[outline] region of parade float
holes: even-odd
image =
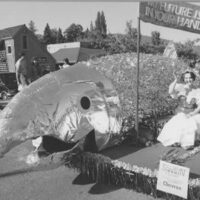
[[[135,79],[135,74],[136,53],[128,54],[118,54],[111,56],[107,56],[83,63],[79,63],[68,68],[57,71],[46,75],[33,83],[15,96],[1,112],[1,135],[0,139],[1,149],[1,156],[6,155],[7,151],[12,150],[15,146],[28,140],[33,140],[39,137],[54,137],[66,143],[66,147],[58,152],[55,150],[31,163],[29,162],[31,153],[21,161],[26,163],[28,167],[27,172],[41,169],[45,170],[56,168],[62,165],[75,169],[85,175],[94,182],[119,186],[148,194],[154,196],[155,198],[160,197],[168,199],[172,198],[174,199],[179,198],[174,195],[157,190],[157,180],[160,160],[175,164],[182,166],[186,163],[196,163],[192,159],[198,159],[199,146],[197,146],[192,150],[186,151],[176,147],[172,147],[166,148],[161,145],[156,143],[156,138],[163,125],[161,118],[171,116],[177,104],[177,102],[169,97],[166,91],[169,83],[172,81],[173,63],[171,59],[159,56],[141,54],[141,72],[140,91],[139,122],[140,127],[139,140],[136,138],[134,117],[135,113],[135,106],[134,83],[132,86],[131,78]],[[197,172],[193,172],[188,183],[188,199],[192,199],[199,198],[199,186],[198,169]],[[129,153],[124,157],[115,157],[106,153],[115,149],[116,155],[121,151],[122,146],[126,149],[138,149]],[[189,66],[185,63],[177,60],[175,67],[179,72],[183,71]],[[94,130],[95,134],[94,140],[85,141],[85,137]],[[84,147],[95,147],[96,153],[91,153],[94,149]],[[73,143],[72,148],[68,148],[69,143]],[[194,178],[193,173],[197,176]]]
[[[145,147],[155,142],[163,123],[159,120],[166,117],[172,114],[178,102],[171,99],[166,92],[167,88],[173,77],[173,71],[184,72],[188,65],[177,59],[175,63],[170,59],[161,56],[126,54],[125,56],[119,55],[104,57],[88,63],[75,65],[71,73],[69,72],[72,68],[53,73],[45,76],[14,97],[1,114],[0,152],[2,156],[9,150],[19,143],[47,135],[55,136],[64,141],[68,139],[74,139],[76,145],[66,151],[55,152],[46,157],[40,159],[31,169],[40,169],[41,165],[47,169],[50,165],[56,167],[63,165],[76,169],[98,183],[111,184],[131,189],[157,197],[168,199],[200,199],[199,190],[200,186],[199,171],[199,154],[200,149],[198,145],[191,150],[185,151],[178,147],[164,147],[160,144],[155,144],[150,147]],[[141,2],[139,20],[167,27],[198,33],[199,29],[199,7],[182,2]],[[179,183],[165,183],[172,190],[166,193],[157,189],[157,184],[159,176],[159,165],[161,161],[177,165],[165,171],[174,173],[176,177],[185,173],[180,173],[183,165],[190,169],[189,179],[185,180],[187,184],[183,191],[184,197],[175,192],[171,193],[173,189],[182,190]],[[127,138],[131,140],[132,148],[138,145],[139,141],[144,145],[142,149],[129,153],[128,160],[123,157],[115,160],[113,156],[106,156],[104,149],[116,145],[119,152],[120,147]],[[82,144],[88,133],[94,130],[97,136],[96,140],[98,153],[85,152]],[[110,96],[115,91],[111,85],[103,83],[111,79],[118,93],[121,104],[122,110],[119,109],[119,103],[116,97],[117,92]],[[139,109],[136,104],[138,96],[138,64],[140,62]],[[102,76],[83,72],[93,68],[101,72]],[[76,119],[87,119],[87,121],[75,120],[75,126],[70,126],[74,115],[77,115]],[[150,130],[147,137],[141,134],[143,129]],[[134,121],[134,116],[139,114],[139,124]],[[67,93],[61,83],[66,81],[67,87]],[[74,70],[84,65],[83,71]],[[81,129],[77,129],[80,124],[84,124]],[[88,113],[91,104],[93,111]],[[139,125],[139,130],[135,131],[136,125]],[[100,105],[97,110],[94,110],[96,105]],[[106,121],[99,126],[98,122]],[[67,126],[61,122],[68,122]],[[68,99],[71,95],[75,98]],[[137,46],[139,52],[139,41]],[[83,96],[78,96],[84,92]]]

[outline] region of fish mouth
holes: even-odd
[[[48,135],[46,135],[42,137],[42,141],[39,146],[38,145],[37,151],[39,155],[39,156],[51,154],[58,152],[66,151],[74,147],[78,142],[69,142],[71,143],[63,141],[58,138]]]

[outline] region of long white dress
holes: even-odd
[[[193,146],[195,141],[195,138],[199,136],[200,134],[200,114],[197,114],[188,118],[187,113],[181,111],[178,113],[169,120],[164,126],[160,134],[157,139],[160,142],[165,146],[169,146],[178,143],[182,146],[181,147],[185,148],[189,146]],[[187,94],[186,98],[186,102],[189,104],[194,101],[197,106],[200,105],[200,89],[193,89]]]

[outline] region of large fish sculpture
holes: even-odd
[[[76,143],[87,136],[93,129],[95,134],[94,141],[98,151],[113,145],[119,142],[119,136],[121,127],[120,104],[118,95],[110,80],[95,70],[82,63],[78,63],[70,67],[53,72],[46,75],[34,82],[14,96],[12,100],[8,104],[0,113],[0,155],[1,157],[14,147],[28,140],[32,140],[33,141],[46,136],[50,136],[66,143]]]

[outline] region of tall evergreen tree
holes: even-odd
[[[95,29],[98,35],[99,33],[101,36],[101,14],[98,10],[96,21],[95,19]]]
[[[43,42],[46,44],[51,44],[53,42],[52,39],[52,34],[49,24],[47,23],[45,28],[44,31],[43,38]]]
[[[106,37],[107,33],[107,26],[105,16],[103,10],[101,13],[101,21],[100,19],[101,25],[101,33],[103,37]]]
[[[103,10],[102,12],[98,11],[96,20],[95,21],[95,30],[97,37],[106,37],[107,33],[107,28],[105,16]]]
[[[93,32],[94,30],[94,26],[92,21],[91,20],[90,27],[90,32]]]
[[[63,43],[64,41],[64,36],[63,36],[61,28],[59,28],[57,34],[56,43]]]
[[[57,43],[57,41],[58,29],[56,28],[52,28],[54,29],[51,29],[52,40],[52,44],[55,43]]]
[[[30,30],[35,34],[37,31],[37,29],[35,25],[34,21],[31,20],[28,25],[29,30]]]

